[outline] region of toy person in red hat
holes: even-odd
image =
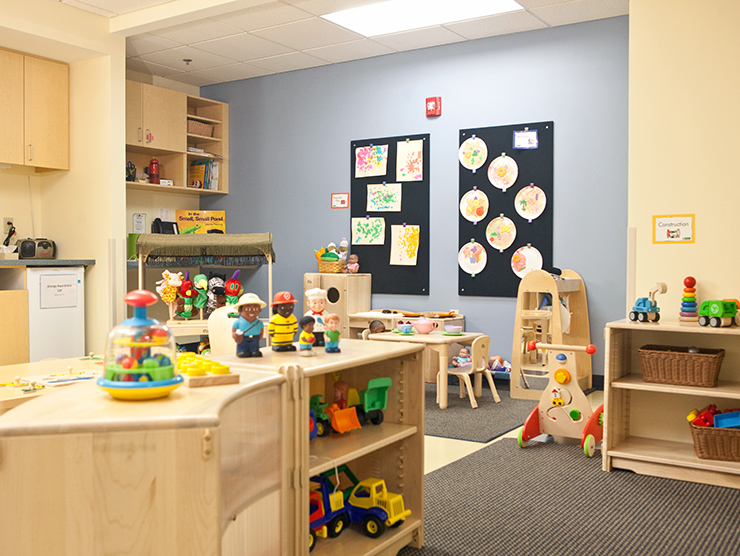
[[[282,291],[275,294],[272,306],[273,315],[269,321],[268,332],[272,341],[272,349],[275,351],[296,351],[296,347],[293,344],[294,335],[298,328],[297,319],[293,313],[294,307],[297,302],[291,293],[286,291]]]

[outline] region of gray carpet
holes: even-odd
[[[502,403],[495,403],[488,387],[484,385],[482,397],[477,399],[479,408],[473,409],[468,398],[459,399],[459,388],[457,384],[448,386],[448,409],[441,410],[436,402],[436,384],[425,384],[425,435],[465,440],[485,443],[521,425],[538,402],[533,400],[512,399],[506,386],[496,385]]]
[[[629,555],[652,556],[737,556],[740,552],[740,490],[638,475],[625,471],[602,472],[600,453],[595,458],[586,458],[578,446],[532,443],[525,449],[519,448],[515,439],[504,439],[425,476],[424,549],[403,548],[398,556],[592,556]]]

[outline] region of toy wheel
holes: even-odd
[[[367,415],[369,419],[373,425],[378,425],[382,423],[384,419],[384,415],[382,411],[380,410],[375,410],[373,411],[372,411]]]
[[[378,538],[385,530],[385,524],[380,521],[377,517],[370,515],[365,517],[362,523],[362,528],[366,535],[371,538]]]
[[[391,524],[391,528],[396,528],[402,525],[405,521],[405,520],[401,519],[403,520],[396,521],[392,526]]]
[[[699,325],[703,326],[707,326],[709,323],[709,317],[703,315],[701,316],[700,316],[698,321]]]
[[[637,320],[640,322],[647,322],[648,318],[647,314],[645,313],[637,313]]]
[[[310,552],[314,549],[316,541],[316,535],[314,531],[310,529],[309,550]]]
[[[317,420],[316,424],[317,428],[317,435],[320,437],[326,436],[330,433],[330,428],[325,420]]]
[[[596,443],[595,438],[592,434],[586,436],[584,443],[584,447],[583,445],[585,455],[590,458],[594,455]]]
[[[631,311],[629,314],[629,319],[632,321],[636,321],[638,318],[638,313],[634,311]]]
[[[660,319],[660,313],[655,313],[655,315],[654,322],[658,322]]]
[[[722,322],[720,318],[716,317],[712,317],[709,319],[709,323],[711,327],[716,328],[721,327]]]
[[[327,534],[329,538],[334,538],[340,535],[342,531],[346,528],[349,520],[347,514],[340,514],[332,519],[329,524]]]
[[[524,427],[520,427],[518,435],[517,437],[520,448],[524,448],[527,446],[527,442],[528,441],[523,438],[524,431]]]

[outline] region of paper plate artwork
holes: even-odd
[[[515,208],[517,212],[522,218],[526,219],[530,222],[540,216],[545,210],[547,200],[544,191],[540,188],[531,184],[523,188],[518,192],[515,198]]]
[[[487,261],[487,254],[485,248],[480,243],[474,242],[469,242],[462,246],[458,255],[458,262],[461,269],[465,272],[472,275],[478,274],[485,268]]]
[[[486,237],[489,244],[494,248],[501,252],[511,246],[515,240],[517,231],[516,226],[512,220],[507,217],[501,215],[491,220],[486,229]]]
[[[476,223],[484,219],[488,213],[489,205],[489,201],[487,195],[482,191],[476,189],[472,189],[464,194],[460,202],[460,212],[465,219],[471,222]]]
[[[541,253],[535,248],[529,245],[527,245],[516,250],[512,256],[511,261],[512,271],[520,278],[522,278],[532,270],[538,270],[542,269],[543,263],[543,259]]]
[[[477,169],[483,166],[487,158],[488,153],[486,144],[480,137],[472,137],[465,140],[460,147],[458,155],[461,164],[467,169],[475,171]]]
[[[518,176],[518,165],[514,159],[503,154],[491,162],[488,169],[488,178],[492,185],[497,188],[505,191],[514,184]]]

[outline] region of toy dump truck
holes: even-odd
[[[323,395],[313,395],[310,400],[310,408],[314,410],[315,414],[318,436],[325,436],[329,431],[329,425],[337,432],[341,433],[360,428],[369,420],[372,424],[379,425],[384,419],[383,411],[387,406],[388,391],[391,385],[391,380],[388,376],[368,380],[367,388],[358,394],[356,389],[351,388],[348,396],[346,408],[342,408],[336,403],[328,405]]]
[[[698,313],[699,315],[698,322],[701,326],[722,327],[727,327],[732,325],[736,320],[738,309],[738,300],[724,299],[726,300],[708,300],[702,302]]]
[[[328,479],[321,475],[311,477],[312,488],[309,493],[309,518],[310,522],[309,529],[310,533],[309,550],[313,550],[317,537],[338,537],[350,522],[349,514],[345,508],[343,491],[335,491]]]

